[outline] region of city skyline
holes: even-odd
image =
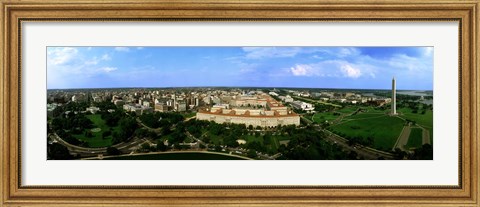
[[[118,88],[159,88],[182,87],[261,87],[306,88],[356,89],[389,89],[392,75],[398,80],[397,90],[433,90],[433,47],[47,47],[47,89]]]

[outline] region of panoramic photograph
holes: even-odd
[[[197,46],[193,47],[136,47],[75,46],[71,47],[47,47],[47,109],[47,160],[433,160],[433,47],[410,46],[406,47],[310,47],[279,46],[242,47],[238,46],[216,47]]]

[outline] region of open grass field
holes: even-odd
[[[271,144],[272,142],[272,148],[276,149],[274,150],[277,151],[280,146],[280,142],[278,138],[277,137],[279,136],[273,136],[271,138],[272,140]]]
[[[425,114],[417,113],[412,113],[411,109],[407,108],[400,108],[396,110],[401,114],[397,117],[393,117],[386,114],[387,111],[371,107],[361,107],[365,111],[349,116],[358,109],[358,107],[350,106],[330,112],[318,113],[311,118],[317,123],[322,123],[326,121],[330,122],[337,119],[339,116],[343,115],[344,116],[340,122],[329,127],[330,130],[346,138],[353,137],[360,137],[364,139],[368,137],[373,137],[374,141],[373,147],[379,149],[388,150],[392,148],[401,132],[402,128],[405,123],[404,119],[408,119],[412,120],[429,131],[432,144],[433,142],[433,113],[431,110],[427,110]],[[407,148],[421,146],[422,142],[422,133],[421,129],[418,129],[409,136],[420,136],[419,140],[413,139]],[[334,112],[340,113],[340,115],[333,115]],[[417,141],[421,142],[418,145]]]
[[[420,128],[412,128],[409,136],[409,140],[408,141],[406,146],[405,144],[405,148],[407,149],[412,148],[417,148],[422,146],[422,136],[423,130]]]
[[[172,153],[156,154],[142,155],[126,156],[107,158],[104,159],[107,160],[245,160],[239,157],[230,156],[226,154],[224,155],[219,154],[201,153],[189,152],[186,152],[182,153]]]
[[[188,118],[192,117],[196,115],[196,112],[193,112],[189,113],[184,113],[180,114],[185,118]]]
[[[257,137],[253,135],[243,135],[241,138],[247,141],[247,143],[252,142],[256,142],[254,141],[261,143],[263,143],[263,138],[260,136]]]
[[[349,116],[344,118],[344,120],[357,120],[368,119],[381,117],[386,115],[385,113],[381,112],[362,112],[355,115]]]
[[[348,115],[356,111],[359,107],[351,106],[349,107],[347,107],[329,112],[327,112],[317,113],[312,116],[312,120],[317,123],[322,124],[320,123],[330,122],[330,123],[338,118],[343,115]]]
[[[364,140],[368,137],[373,137],[374,142],[372,147],[383,150],[388,150],[392,148],[401,132],[404,125],[405,121],[398,117],[385,115],[381,116],[372,113],[371,115],[376,115],[375,117],[367,118],[356,120],[354,119],[356,115],[346,118],[354,118],[352,119],[343,121],[328,128],[337,134],[346,138],[351,137],[362,137]],[[367,111],[364,116],[365,116],[369,113]]]
[[[112,137],[111,135],[104,138],[102,138],[102,133],[110,129],[110,127],[106,125],[104,120],[102,119],[100,114],[93,114],[89,115],[85,116],[92,121],[94,125],[94,129],[97,128],[101,129],[99,130],[94,130],[91,132],[93,136],[94,137],[86,137],[84,133],[72,135],[76,138],[83,141],[87,142],[89,147],[107,147],[112,145]],[[115,131],[119,132],[120,128],[118,126],[112,128],[112,132]]]
[[[285,140],[289,140],[290,138],[285,136],[279,135],[273,135],[268,138],[270,139],[269,142],[271,144],[266,145],[266,148],[271,150],[272,151],[277,151],[279,146],[280,146],[279,141]],[[264,145],[264,138],[263,136],[259,136],[257,137],[253,135],[245,135],[241,138],[247,141],[247,143],[253,142],[257,142],[261,144],[262,145]]]
[[[334,112],[324,112],[322,113],[318,113],[314,114],[312,118],[314,122],[318,123],[331,122],[338,118],[341,115],[334,115]]]
[[[377,109],[373,107],[365,107],[349,106],[344,108],[328,112],[317,113],[312,116],[312,120],[317,123],[322,124],[320,123],[330,122],[330,123],[338,118],[343,115],[344,116],[343,120],[347,120],[360,119],[378,117],[384,115],[385,115],[385,111],[380,109]],[[360,107],[368,112],[359,112],[358,114],[351,116],[347,116],[359,109]]]
[[[412,113],[412,110],[408,108],[403,108],[396,110],[401,114],[400,116],[406,119],[414,120],[419,125],[425,128],[425,129],[429,130],[430,136],[430,141],[433,145],[433,111],[431,110],[427,110],[425,114],[417,113]]]

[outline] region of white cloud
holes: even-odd
[[[84,60],[85,65],[96,65],[101,61],[106,61],[111,60],[111,57],[107,54],[103,54],[101,58],[97,58],[96,56],[88,60]],[[83,58],[79,57],[79,60]]]
[[[324,48],[318,47],[243,47],[242,50],[246,53],[245,57],[248,59],[276,58],[294,57],[299,54],[313,54],[313,58],[319,59],[323,59],[329,57],[327,56],[340,58],[349,57],[354,57],[362,54],[359,49],[352,47],[328,47]]]
[[[58,85],[68,85],[69,82],[73,82],[81,80],[85,80],[93,76],[100,74],[112,73],[118,69],[104,64],[105,61],[111,60],[111,58],[108,54],[104,54],[99,57],[97,56],[91,56],[92,53],[88,49],[84,50],[79,50],[78,48],[68,47],[49,47],[47,50],[47,72],[48,76],[47,81],[49,86]]]
[[[95,56],[93,59],[85,61],[85,64],[88,65],[97,65],[99,61]]]
[[[426,47],[422,48],[423,52],[423,56],[430,57],[432,56],[434,49],[434,47]]]
[[[286,57],[292,57],[296,55],[300,52],[301,52],[301,48],[295,47],[243,47],[242,50],[247,53],[246,54],[246,58],[251,59],[271,58]]]
[[[109,73],[113,71],[115,71],[119,69],[115,67],[104,67],[100,69],[102,70],[100,71],[103,71]]]
[[[295,76],[312,76],[313,74],[313,70],[311,66],[310,65],[298,64],[293,67],[290,68],[290,72]]]
[[[360,51],[358,49],[349,47],[341,47],[343,48],[339,48],[338,51],[335,52],[337,56],[342,57],[352,56],[356,56],[360,54]]]
[[[425,57],[421,58],[413,57],[403,54],[397,54],[393,56],[387,61],[387,65],[394,68],[401,70],[418,71],[416,72],[425,71],[431,71],[432,69],[432,64],[433,59],[430,57]]]
[[[127,47],[116,47],[114,48],[116,51],[123,52],[128,52],[130,49]]]
[[[355,68],[348,64],[345,64],[341,66],[341,70],[344,75],[344,76],[352,78],[357,78],[361,76],[362,75],[361,71],[357,68]]]
[[[375,77],[374,71],[367,65],[357,65],[350,63],[346,61],[336,60],[329,60],[310,64],[297,64],[293,67],[291,67],[288,71],[289,74],[295,76],[307,76],[330,77],[340,77],[357,78],[361,76],[366,72],[372,77]]]
[[[140,50],[144,49],[144,47],[138,47],[135,49]]]
[[[112,59],[111,58],[108,54],[104,54],[101,58],[101,60],[107,61]]]
[[[318,55],[314,55],[311,57],[317,59],[322,60],[326,58],[323,56]]]
[[[73,60],[78,54],[78,50],[76,48],[68,47],[55,47],[51,48],[48,48],[47,55],[47,62],[53,65],[61,65],[66,64]]]

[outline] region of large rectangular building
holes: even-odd
[[[247,126],[251,125],[255,127],[259,126],[264,128],[288,125],[300,125],[300,116],[267,95],[263,95],[258,97],[242,97],[233,101],[233,105],[239,108],[232,108],[215,106],[205,110],[200,110],[196,115],[196,119],[201,120],[213,121],[220,124],[226,123],[243,124]],[[248,108],[244,106],[250,104]]]

